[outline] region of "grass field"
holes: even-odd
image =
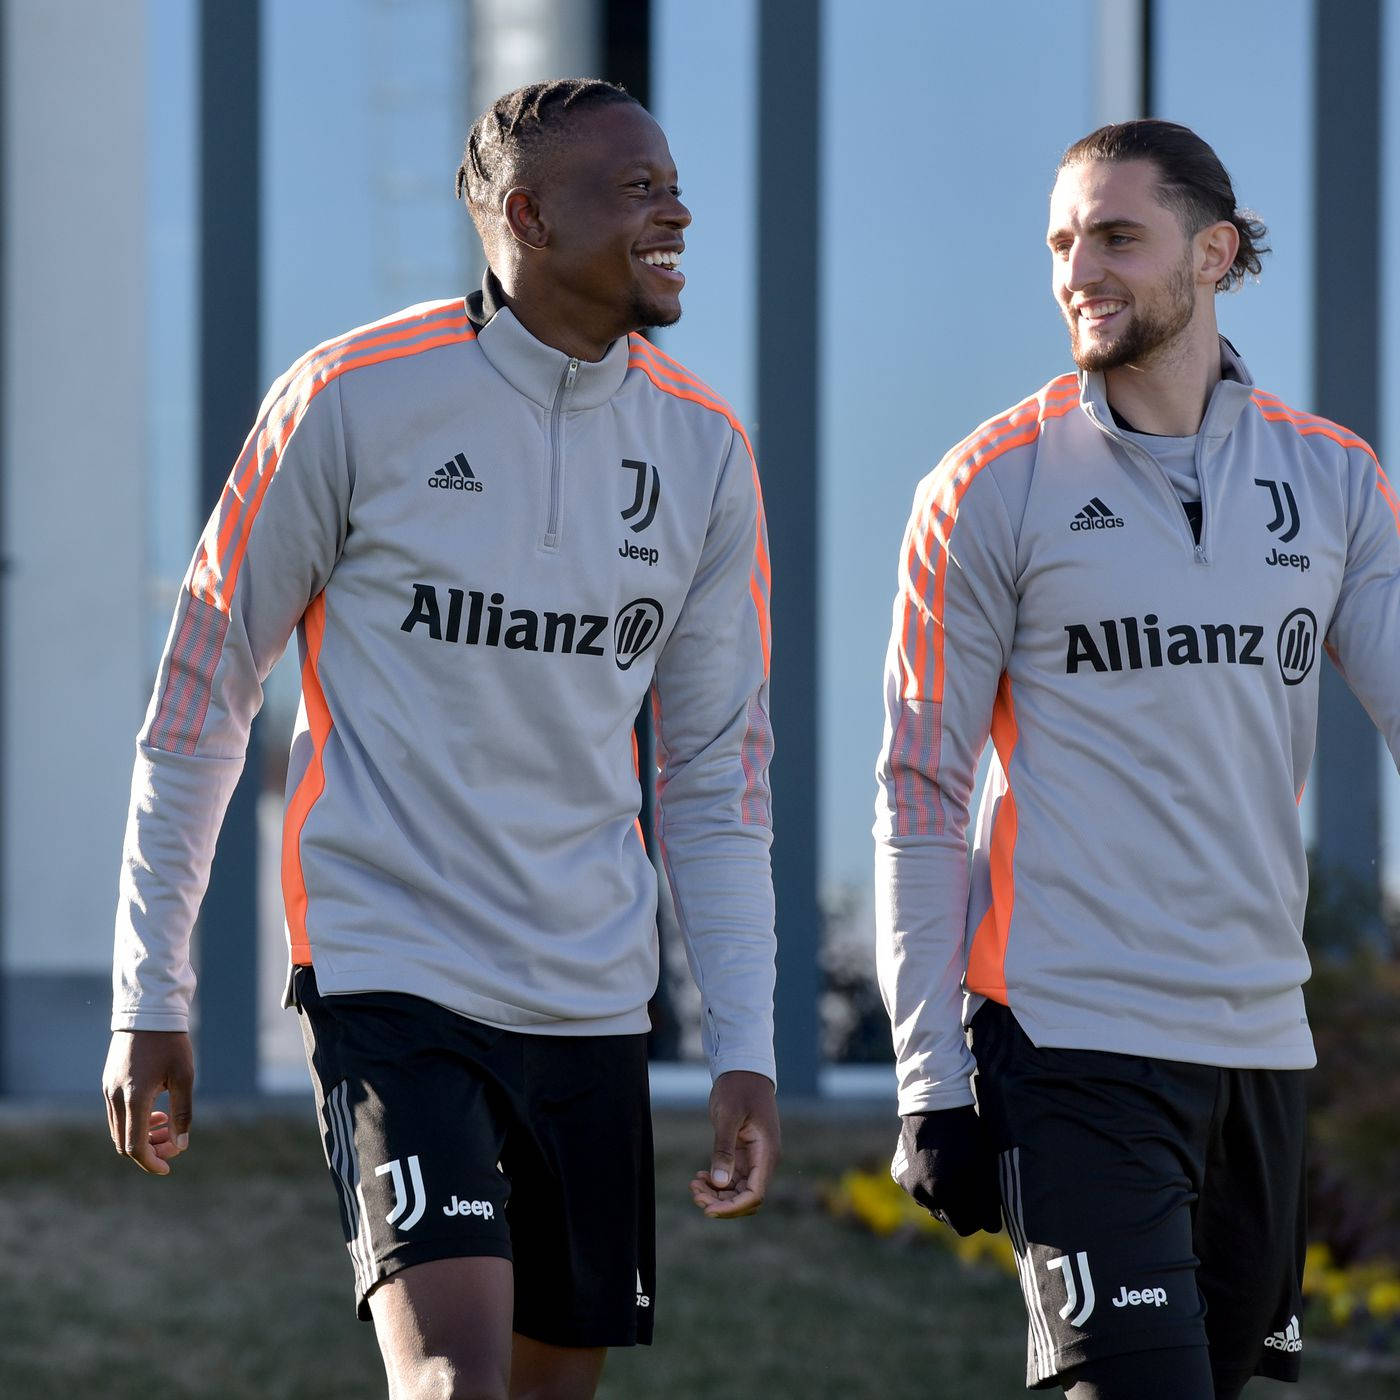
[[[356,1400],[385,1394],[371,1329],[351,1316],[349,1267],[339,1238],[334,1201],[309,1115],[196,1122],[193,1149],[167,1181],[148,1179],[111,1153],[95,1095],[92,1123],[0,1120],[0,1395],[7,1400],[135,1400],[225,1397],[229,1400]],[[851,1116],[787,1119],[784,1170],[764,1212],[748,1222],[707,1222],[690,1205],[685,1183],[707,1152],[706,1126],[699,1110],[658,1117],[659,1280],[657,1346],[613,1355],[600,1393],[609,1400],[831,1400],[865,1396],[885,1400],[994,1400],[1021,1395],[1025,1332],[1015,1284],[997,1271],[967,1268],[926,1240],[881,1239],[830,1218],[821,1207],[822,1186],[845,1168],[886,1158],[889,1123]],[[1342,1355],[1308,1356],[1306,1384],[1294,1388],[1256,1381],[1246,1394],[1259,1400],[1396,1400],[1400,1376],[1352,1372]]]

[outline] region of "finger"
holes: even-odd
[[[188,1148],[193,1106],[193,1066],[191,1062],[181,1065],[171,1073],[168,1083],[170,1110],[169,1116],[174,1141],[178,1150],[183,1151]]]
[[[124,1138],[123,1106],[121,1100],[113,1094],[103,1093],[109,1129],[109,1136],[117,1155],[122,1155]]]
[[[755,1123],[743,1134],[747,1171],[743,1173],[744,1183],[750,1191],[756,1192],[760,1202],[764,1197],[777,1165],[778,1154],[775,1142]]]
[[[716,1196],[697,1195],[696,1200],[702,1207],[707,1218],[722,1219],[737,1218],[755,1213],[762,1206],[762,1197],[753,1191],[745,1189],[734,1193],[726,1192]]]
[[[722,1108],[714,1114],[714,1134],[709,1175],[717,1186],[726,1187],[733,1178],[737,1136],[739,1123],[738,1115]]]
[[[156,1091],[154,1087],[144,1094],[132,1096],[129,1092],[126,1096],[124,1146],[125,1154],[144,1170],[152,1174],[163,1175],[170,1173],[170,1166],[158,1157],[148,1140],[149,1132],[148,1124]]]

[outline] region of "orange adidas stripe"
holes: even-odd
[[[632,351],[627,367],[640,370],[658,390],[683,400],[696,403],[724,417],[743,442],[749,457],[757,507],[755,530],[754,563],[750,576],[750,595],[755,608],[766,677],[770,674],[771,652],[771,621],[768,604],[771,593],[771,567],[765,541],[766,518],[760,481],[752,446],[742,423],[727,404],[699,381],[686,373],[686,381],[682,384],[657,357],[661,354],[642,337],[634,333],[628,336]],[[693,392],[692,386],[704,392]]]
[[[191,586],[196,595],[220,610],[228,613],[251,532],[266,492],[280,464],[281,454],[318,393],[341,375],[357,369],[476,338],[464,316],[448,332],[409,344],[393,344],[377,353],[359,354],[332,363],[333,356],[310,367],[289,390],[284,398],[294,395],[291,411],[282,419],[280,435],[274,446],[266,441],[270,423],[265,420],[257,434],[260,445],[245,483],[229,482],[225,489],[225,501],[231,496],[243,504],[243,510],[229,510],[220,524],[213,557],[205,540],[201,543],[200,560]],[[231,541],[234,546],[226,567],[219,568]],[[247,494],[256,474],[256,490]]]
[[[948,548],[963,496],[981,470],[1007,452],[1035,441],[1045,420],[1067,415],[1078,404],[1077,379],[1064,375],[1034,397],[975,431],[949,458],[947,468],[931,477],[922,518],[926,523],[922,533],[913,527],[905,564],[910,583],[905,596],[901,632],[901,659],[906,675],[903,694],[905,699],[928,699],[941,705],[944,691],[943,643]],[[929,599],[930,574],[933,594]]]
[[[274,401],[274,408],[303,389],[305,380],[312,379],[339,356],[346,360],[368,349],[403,341],[430,328],[461,327],[470,325],[462,303],[455,301],[441,304],[431,311],[377,324],[315,348],[302,358],[284,378]],[[254,480],[264,470],[258,451],[250,451],[256,440],[261,440],[272,425],[272,409],[267,416],[251,433],[229,479],[229,487],[235,499],[244,504]],[[220,530],[216,557],[223,559],[229,541],[238,530],[240,514],[232,510]],[[237,474],[245,454],[250,459],[241,480]],[[289,434],[285,434],[278,446],[279,453]],[[312,388],[311,398],[319,389]]]
[[[317,594],[304,615],[306,658],[302,672],[302,690],[312,744],[312,757],[286,809],[283,831],[281,877],[292,964],[310,966],[312,959],[306,925],[308,899],[301,862],[300,841],[305,821],[324,790],[324,749],[334,724],[320,683],[318,663],[324,635],[325,594]]]
[[[1254,390],[1250,397],[1263,418],[1270,422],[1285,422],[1294,427],[1302,436],[1321,435],[1345,447],[1361,449],[1374,461],[1378,473],[1377,487],[1391,512],[1400,534],[1400,501],[1380,465],[1377,454],[1365,440],[1330,420],[1292,408],[1276,396],[1262,390]]]
[[[1292,408],[1276,397],[1261,390],[1251,392],[1251,400],[1264,418],[1272,422],[1286,422],[1298,429],[1301,435],[1322,435],[1344,446],[1360,448],[1375,460],[1377,455],[1370,445],[1358,436],[1330,420]]]
[[[1015,898],[1014,859],[1019,817],[1010,779],[1011,762],[1019,736],[1010,678],[1003,672],[994,706],[991,732],[993,743],[1008,784],[999,804],[993,827],[989,855],[992,903],[977,926],[971,945],[966,978],[968,989],[1006,1005],[1007,1001],[1005,962]]]

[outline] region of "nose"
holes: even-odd
[[[692,223],[692,216],[687,206],[682,202],[678,196],[671,196],[670,200],[662,209],[658,215],[658,221],[668,226],[678,229],[684,229]]]
[[[1101,264],[1091,241],[1076,238],[1062,259],[1060,277],[1061,284],[1070,292],[1081,290],[1090,286],[1099,280],[1102,274]]]

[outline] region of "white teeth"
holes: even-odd
[[[1090,306],[1081,306],[1078,313],[1082,318],[1091,320],[1103,318],[1120,310],[1127,304],[1124,303],[1100,303]]]
[[[678,269],[681,261],[681,254],[674,251],[657,251],[642,255],[641,260],[649,265],[674,269]]]

